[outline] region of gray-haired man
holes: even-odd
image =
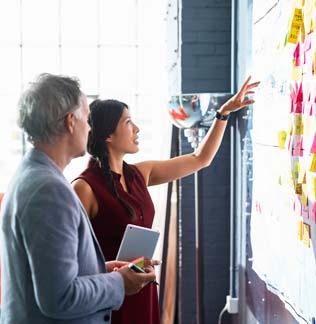
[[[152,268],[147,269],[148,273],[142,274],[135,273],[127,268],[112,271],[122,266],[121,262],[114,261],[106,263],[92,229],[85,211],[77,196],[63,175],[63,170],[72,159],[85,153],[88,133],[90,128],[87,122],[89,111],[85,95],[81,92],[78,81],[67,77],[43,74],[22,95],[19,104],[19,122],[34,147],[26,154],[10,184],[4,198],[1,211],[2,227],[2,300],[1,323],[10,324],[26,324],[71,323],[75,324],[102,323],[110,321],[111,310],[119,308],[123,301],[125,294],[134,294],[156,277]]]

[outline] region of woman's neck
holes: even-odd
[[[110,169],[114,172],[122,175],[123,173],[123,158],[112,158],[110,155],[109,159],[109,163]]]

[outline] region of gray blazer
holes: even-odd
[[[42,152],[36,149],[31,149],[25,156],[6,193],[1,207],[1,242],[2,258],[1,262],[2,278],[1,283],[2,289],[1,324],[48,324],[53,323],[82,324],[110,322],[111,309],[118,309],[124,300],[124,285],[122,277],[118,272],[106,273],[104,258],[83,206],[70,185],[54,162]]]

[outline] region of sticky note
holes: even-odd
[[[142,268],[144,267],[144,257],[141,257],[136,259],[132,261],[130,262],[133,263],[138,266]]]
[[[302,241],[303,237],[303,222],[300,218],[298,225],[298,236],[300,241]]]
[[[295,114],[294,122],[295,124],[295,133],[293,134],[298,135],[303,135],[304,131],[304,126],[303,121],[302,114]]]
[[[301,197],[302,204],[303,206],[307,206],[308,204],[308,191],[307,184],[302,184],[302,199]]]
[[[312,154],[312,159],[311,164],[309,170],[311,172],[312,172],[316,173],[316,154]]]
[[[300,164],[298,160],[294,160],[296,161],[293,161],[292,170],[292,179],[294,184],[296,184],[298,179],[300,167]],[[316,162],[315,160],[315,164],[316,166]]]
[[[280,149],[285,149],[285,145],[286,139],[287,134],[286,131],[282,130],[284,131],[279,131],[278,134],[278,145]]]
[[[303,22],[303,18],[302,9],[300,8],[295,8],[293,16],[289,34],[288,33],[288,37],[287,41],[290,43],[296,44],[298,41],[298,39],[301,28]]]
[[[310,247],[310,225],[305,223],[303,223],[303,238],[302,238],[304,245],[307,245],[305,246]]]
[[[310,152],[311,153],[315,154],[316,152],[316,134],[315,132],[313,142],[311,147]]]
[[[316,223],[316,202],[314,202],[312,206],[311,215],[311,217],[310,217],[313,222]]]
[[[294,104],[294,109],[293,109],[296,114],[302,114],[303,112],[303,104],[305,103],[301,102],[296,102],[298,103]]]
[[[302,209],[301,213],[303,218],[308,219],[309,217],[309,210],[308,205],[306,205],[302,204]]]
[[[306,184],[306,171],[305,166],[302,162],[302,164],[300,164],[300,168],[299,172],[298,181],[300,183],[304,183],[304,179]]]
[[[299,42],[298,42],[293,54],[293,64],[298,67],[298,66],[302,66],[304,62],[302,60],[301,51],[301,47]]]
[[[294,136],[292,146],[292,156],[298,157],[302,157],[303,155],[303,137],[301,136]]]
[[[303,71],[303,67],[301,66],[297,66],[293,65],[292,70],[292,80],[297,81],[302,81]]]
[[[295,183],[295,193],[299,195],[303,194],[302,193],[302,184],[301,183],[297,183],[296,185]]]

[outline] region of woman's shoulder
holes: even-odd
[[[146,186],[146,182],[144,176],[139,168],[134,164],[129,164],[125,162],[124,163],[124,167],[123,165],[125,177],[127,177],[129,181],[130,180],[139,182]]]

